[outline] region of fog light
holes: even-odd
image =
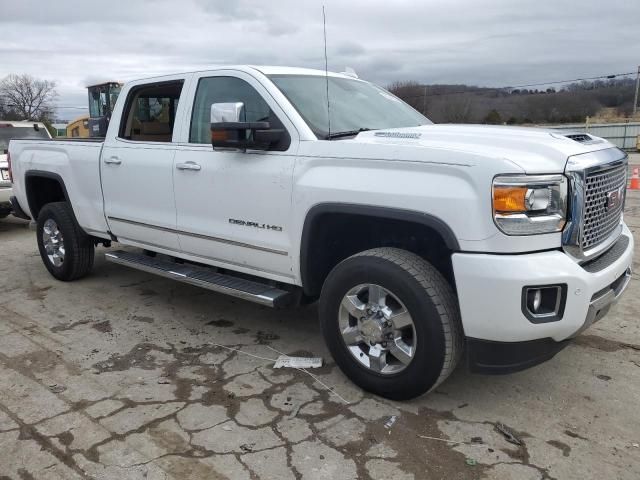
[[[551,285],[524,287],[522,295],[522,311],[529,320],[534,323],[540,323],[560,320],[563,316],[567,289],[566,284],[560,285]]]
[[[535,289],[534,292],[532,306],[532,312],[534,313],[538,313],[540,307],[542,302],[542,291],[539,289]]]

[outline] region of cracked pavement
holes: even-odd
[[[360,391],[339,372],[323,344],[314,306],[285,310],[273,310],[104,262],[99,248],[93,273],[79,282],[61,283],[49,276],[39,259],[34,233],[24,222],[6,218],[0,224],[0,479],[355,479],[569,479],[602,478],[633,479],[640,477],[640,418],[636,412],[640,392],[640,283],[636,272],[624,298],[606,318],[592,327],[550,362],[521,373],[498,377],[470,375],[461,367],[433,393],[409,402],[391,402]],[[348,404],[303,371],[272,368],[275,350],[289,354],[323,356],[326,365],[312,371],[319,381],[333,388]],[[626,219],[640,245],[640,192],[629,192]]]

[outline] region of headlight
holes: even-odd
[[[494,177],[492,192],[493,197],[492,201],[494,220],[499,229],[508,235],[527,235],[560,232],[566,223],[567,203],[567,178],[563,175],[506,175]]]

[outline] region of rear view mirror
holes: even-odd
[[[250,122],[242,121],[245,117],[245,111],[243,102],[234,102],[232,103],[216,103],[211,105],[211,136],[213,148],[234,149],[244,150],[248,149],[259,150],[269,150],[271,146],[277,144],[283,134],[282,130],[271,129],[269,122]]]

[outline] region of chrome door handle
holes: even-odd
[[[202,170],[200,165],[193,162],[187,162],[185,163],[180,163],[176,164],[176,168],[179,170],[187,170],[198,171]]]
[[[114,156],[107,158],[104,161],[105,164],[109,164],[120,165],[122,162],[118,157]]]

